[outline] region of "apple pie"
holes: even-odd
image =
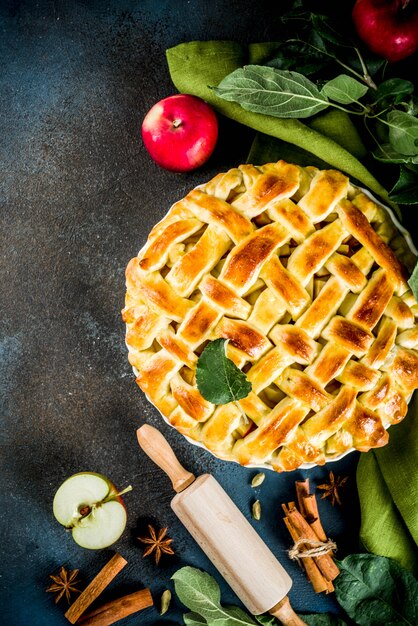
[[[412,391],[418,387],[418,305],[406,281],[416,258],[387,211],[339,171],[304,167],[280,161],[261,166],[243,165],[220,174],[176,203],[152,230],[144,247],[129,263],[126,270],[127,290],[123,319],[127,327],[126,342],[139,387],[174,428],[223,459],[254,466],[267,464],[279,471],[289,471],[307,463],[321,464],[352,449],[364,451],[387,444],[388,427],[403,420]],[[217,338],[226,338],[227,355],[246,375],[252,389],[246,399],[217,406],[203,398],[196,385],[196,363],[205,345]]]

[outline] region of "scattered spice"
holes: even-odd
[[[161,597],[161,604],[160,615],[164,615],[168,610],[170,605],[172,595],[170,590],[166,589],[163,593]]]
[[[144,551],[143,558],[155,552],[155,561],[158,566],[162,554],[174,555],[174,551],[170,545],[174,539],[169,538],[165,538],[168,528],[166,527],[160,530],[157,535],[156,531],[153,526],[149,524],[148,527],[149,537],[138,537],[138,540],[150,546]]]
[[[252,515],[253,519],[257,520],[258,522],[261,518],[261,505],[259,500],[257,500],[253,503],[252,508]]]
[[[253,477],[253,478],[251,482],[251,486],[254,487],[254,488],[259,486],[264,482],[265,478],[265,474],[262,472],[257,474]]]
[[[332,506],[334,506],[336,502],[341,506],[341,501],[340,497],[339,490],[344,486],[348,479],[348,477],[335,477],[333,472],[330,470],[329,477],[329,482],[320,485],[319,484],[317,488],[325,492],[321,495],[321,499],[324,499],[330,497]]]
[[[56,593],[55,603],[59,602],[61,598],[65,595],[65,596],[69,605],[71,601],[71,594],[81,593],[77,587],[80,582],[77,577],[79,569],[76,569],[69,572],[62,566],[58,575],[50,575],[50,577],[54,582],[45,590],[48,592]]]

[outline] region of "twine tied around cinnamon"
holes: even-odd
[[[301,559],[311,557],[315,557],[323,555],[330,551],[335,551],[337,547],[336,543],[329,539],[325,542],[321,541],[317,541],[301,537],[295,542],[293,546],[288,552],[290,559],[299,561]]]

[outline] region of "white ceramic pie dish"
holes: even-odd
[[[395,226],[404,237],[410,250],[414,255],[418,255],[418,251],[413,242],[411,235],[400,223],[393,210],[385,205],[379,200],[368,190],[351,183],[353,187],[361,191],[373,201],[387,212]],[[183,434],[186,440],[192,444],[208,452],[217,459],[224,460],[218,456],[201,443]],[[343,453],[333,457],[327,458],[326,462],[335,462],[341,460],[342,458],[355,451],[355,448],[351,448]],[[275,471],[269,463],[262,464],[249,464],[245,466],[251,469],[258,469]],[[146,393],[145,396],[148,401],[160,414],[165,422],[175,430],[169,421],[158,409],[152,402]],[[310,469],[318,465],[314,463],[304,463],[297,468],[300,469]],[[134,374],[138,377],[138,372],[134,366],[133,369]],[[234,459],[228,459],[227,462],[232,462],[238,464]],[[165,215],[164,217],[158,223],[165,219]],[[202,186],[197,186],[196,189],[198,189]]]

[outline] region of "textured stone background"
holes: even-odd
[[[196,473],[213,472],[249,519],[254,493],[249,484],[254,471],[216,460],[212,455],[192,446],[165,424],[137,387],[127,361],[120,311],[124,301],[124,267],[145,241],[148,232],[175,200],[216,173],[246,160],[252,134],[222,119],[219,145],[207,166],[189,175],[172,174],[156,167],[142,146],[139,129],[146,111],[158,100],[175,92],[167,72],[165,48],[190,39],[233,38],[244,42],[275,38],[277,15],[271,13],[269,1],[103,1],[7,2],[0,2],[0,122],[2,233],[2,386],[4,405],[1,438],[2,515],[1,532],[1,622],[6,626],[57,626],[67,624],[62,610],[44,590],[61,565],[79,569],[88,582],[114,551],[89,552],[78,547],[53,518],[51,505],[55,491],[65,478],[80,470],[100,471],[122,488],[131,483],[135,490],[125,498],[129,516],[128,528],[116,547],[130,562],[106,592],[106,598],[149,585],[157,601],[177,568],[187,563],[216,573],[168,507],[173,493],[168,480],[138,449],[134,430],[145,420],[162,428],[186,466]],[[263,519],[255,526],[294,577],[291,599],[296,609],[304,611],[337,610],[332,598],[315,596],[298,567],[289,563],[284,552],[290,543],[280,520],[280,503],[292,498],[294,481],[307,473],[297,472],[287,475],[269,474],[259,494],[263,509]],[[357,454],[331,467],[339,474],[351,473],[345,509],[332,509],[328,501],[319,502],[329,534],[340,543],[340,554],[356,549],[358,518],[354,473]],[[150,559],[142,560],[142,548],[134,541],[138,530],[151,519],[159,526],[168,525],[177,557],[164,560],[159,570]],[[182,608],[175,602],[171,611],[162,619],[154,608],[126,620],[125,624],[181,623]],[[312,484],[322,481],[330,467],[311,471]],[[229,588],[222,584],[224,602],[238,602]]]

